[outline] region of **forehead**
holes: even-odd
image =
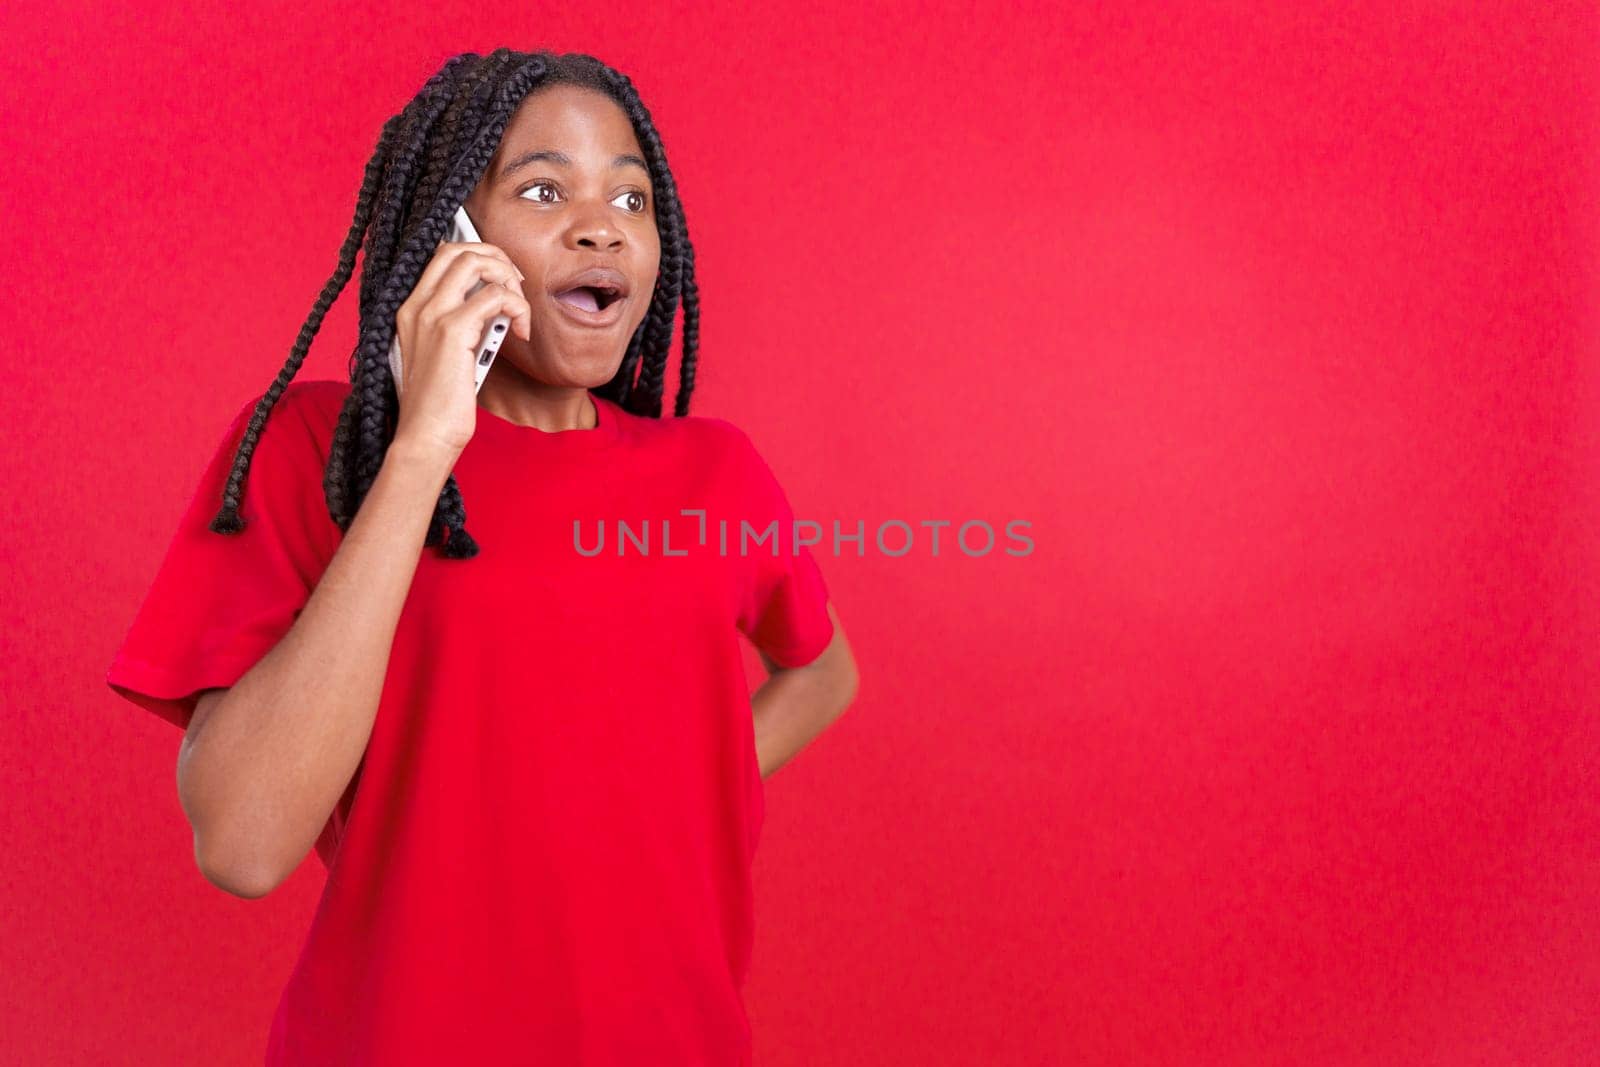
[[[558,84],[538,91],[525,98],[507,123],[494,161],[495,165],[524,151],[543,148],[559,150],[576,159],[580,156],[610,157],[625,153],[642,154],[631,123],[618,103],[604,94],[591,89],[565,84]]]

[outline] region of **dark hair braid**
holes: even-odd
[[[239,509],[253,451],[276,401],[298,371],[327,312],[354,272],[356,253],[364,244],[358,337],[348,367],[352,388],[338,417],[324,480],[324,495],[333,521],[345,531],[377,477],[398,419],[398,399],[388,359],[397,310],[413,290],[457,208],[479,183],[513,113],[532,92],[561,83],[593,89],[618,102],[635,130],[654,185],[656,222],[661,244],[660,269],[648,311],[612,380],[591,391],[634,414],[661,418],[663,386],[678,302],[684,301],[684,323],[675,416],[687,415],[696,365],[699,311],[692,243],[662,142],[630,79],[593,57],[581,53],[519,52],[502,48],[484,56],[467,52],[450,58],[401,112],[386,121],[364,175],[351,228],[340,250],[338,264],[301,329],[286,363],[255,408],[236,455],[211,530],[229,535],[245,528]],[[453,473],[442,489],[424,542],[448,558],[472,558],[479,548],[465,528],[466,510]]]
[[[693,248],[685,232],[682,242],[682,257],[681,280],[684,312],[679,379],[679,385],[674,404],[674,415],[680,417],[687,415],[694,382],[698,345],[699,313],[698,289],[695,281]]]

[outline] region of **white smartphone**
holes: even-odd
[[[474,351],[475,391],[480,390],[509,328],[510,318],[505,315],[497,315],[492,319],[478,343]],[[452,226],[445,241],[481,243],[481,239],[463,206],[458,208],[453,217]],[[402,387],[402,359],[397,333],[391,343],[389,358],[397,394]],[[468,292],[469,296],[487,283],[480,281]]]

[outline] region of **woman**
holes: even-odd
[[[784,493],[746,434],[726,420],[688,415],[699,323],[692,248],[660,139],[628,79],[588,56],[503,51],[455,56],[383,130],[336,270],[273,387],[239,411],[217,450],[107,679],[114,691],[186,729],[178,783],[203,873],[226,891],[257,898],[281,883],[314,845],[329,874],[309,935],[272,1021],[269,1064],[749,1064],[752,1040],[740,993],[753,943],[750,866],[764,813],[762,781],[848,707],[857,689],[856,666],[816,562],[794,539],[794,517]],[[349,278],[364,238],[360,331],[349,381],[291,382],[327,309]],[[499,314],[512,325],[481,391],[475,394],[471,347]],[[674,418],[660,418],[666,358],[680,297],[685,324]],[[737,634],[752,639],[772,675],[751,697]],[[458,204],[476,224],[482,243],[439,243]],[[405,381],[393,381],[387,355],[397,333]]]

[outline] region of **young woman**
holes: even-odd
[[[628,79],[588,56],[503,51],[454,57],[382,131],[338,265],[273,387],[238,412],[217,450],[106,680],[116,692],[185,729],[178,785],[205,877],[238,896],[259,897],[279,885],[314,846],[329,873],[311,928],[271,1024],[269,1064],[739,1065],[751,1062],[751,1036],[741,996],[753,942],[751,864],[764,812],[762,781],[837,717],[856,694],[856,666],[816,562],[796,538],[787,497],[746,434],[724,419],[687,415],[699,330],[692,247],[660,138]],[[348,381],[290,382],[364,243],[359,332]],[[498,314],[513,324],[481,392],[475,394],[471,347]],[[664,373],[679,300],[685,320],[674,418],[660,417]],[[756,644],[771,675],[752,697],[744,675],[739,633]],[[483,243],[439,243],[463,204]],[[387,355],[397,331],[405,381],[393,381]]]

